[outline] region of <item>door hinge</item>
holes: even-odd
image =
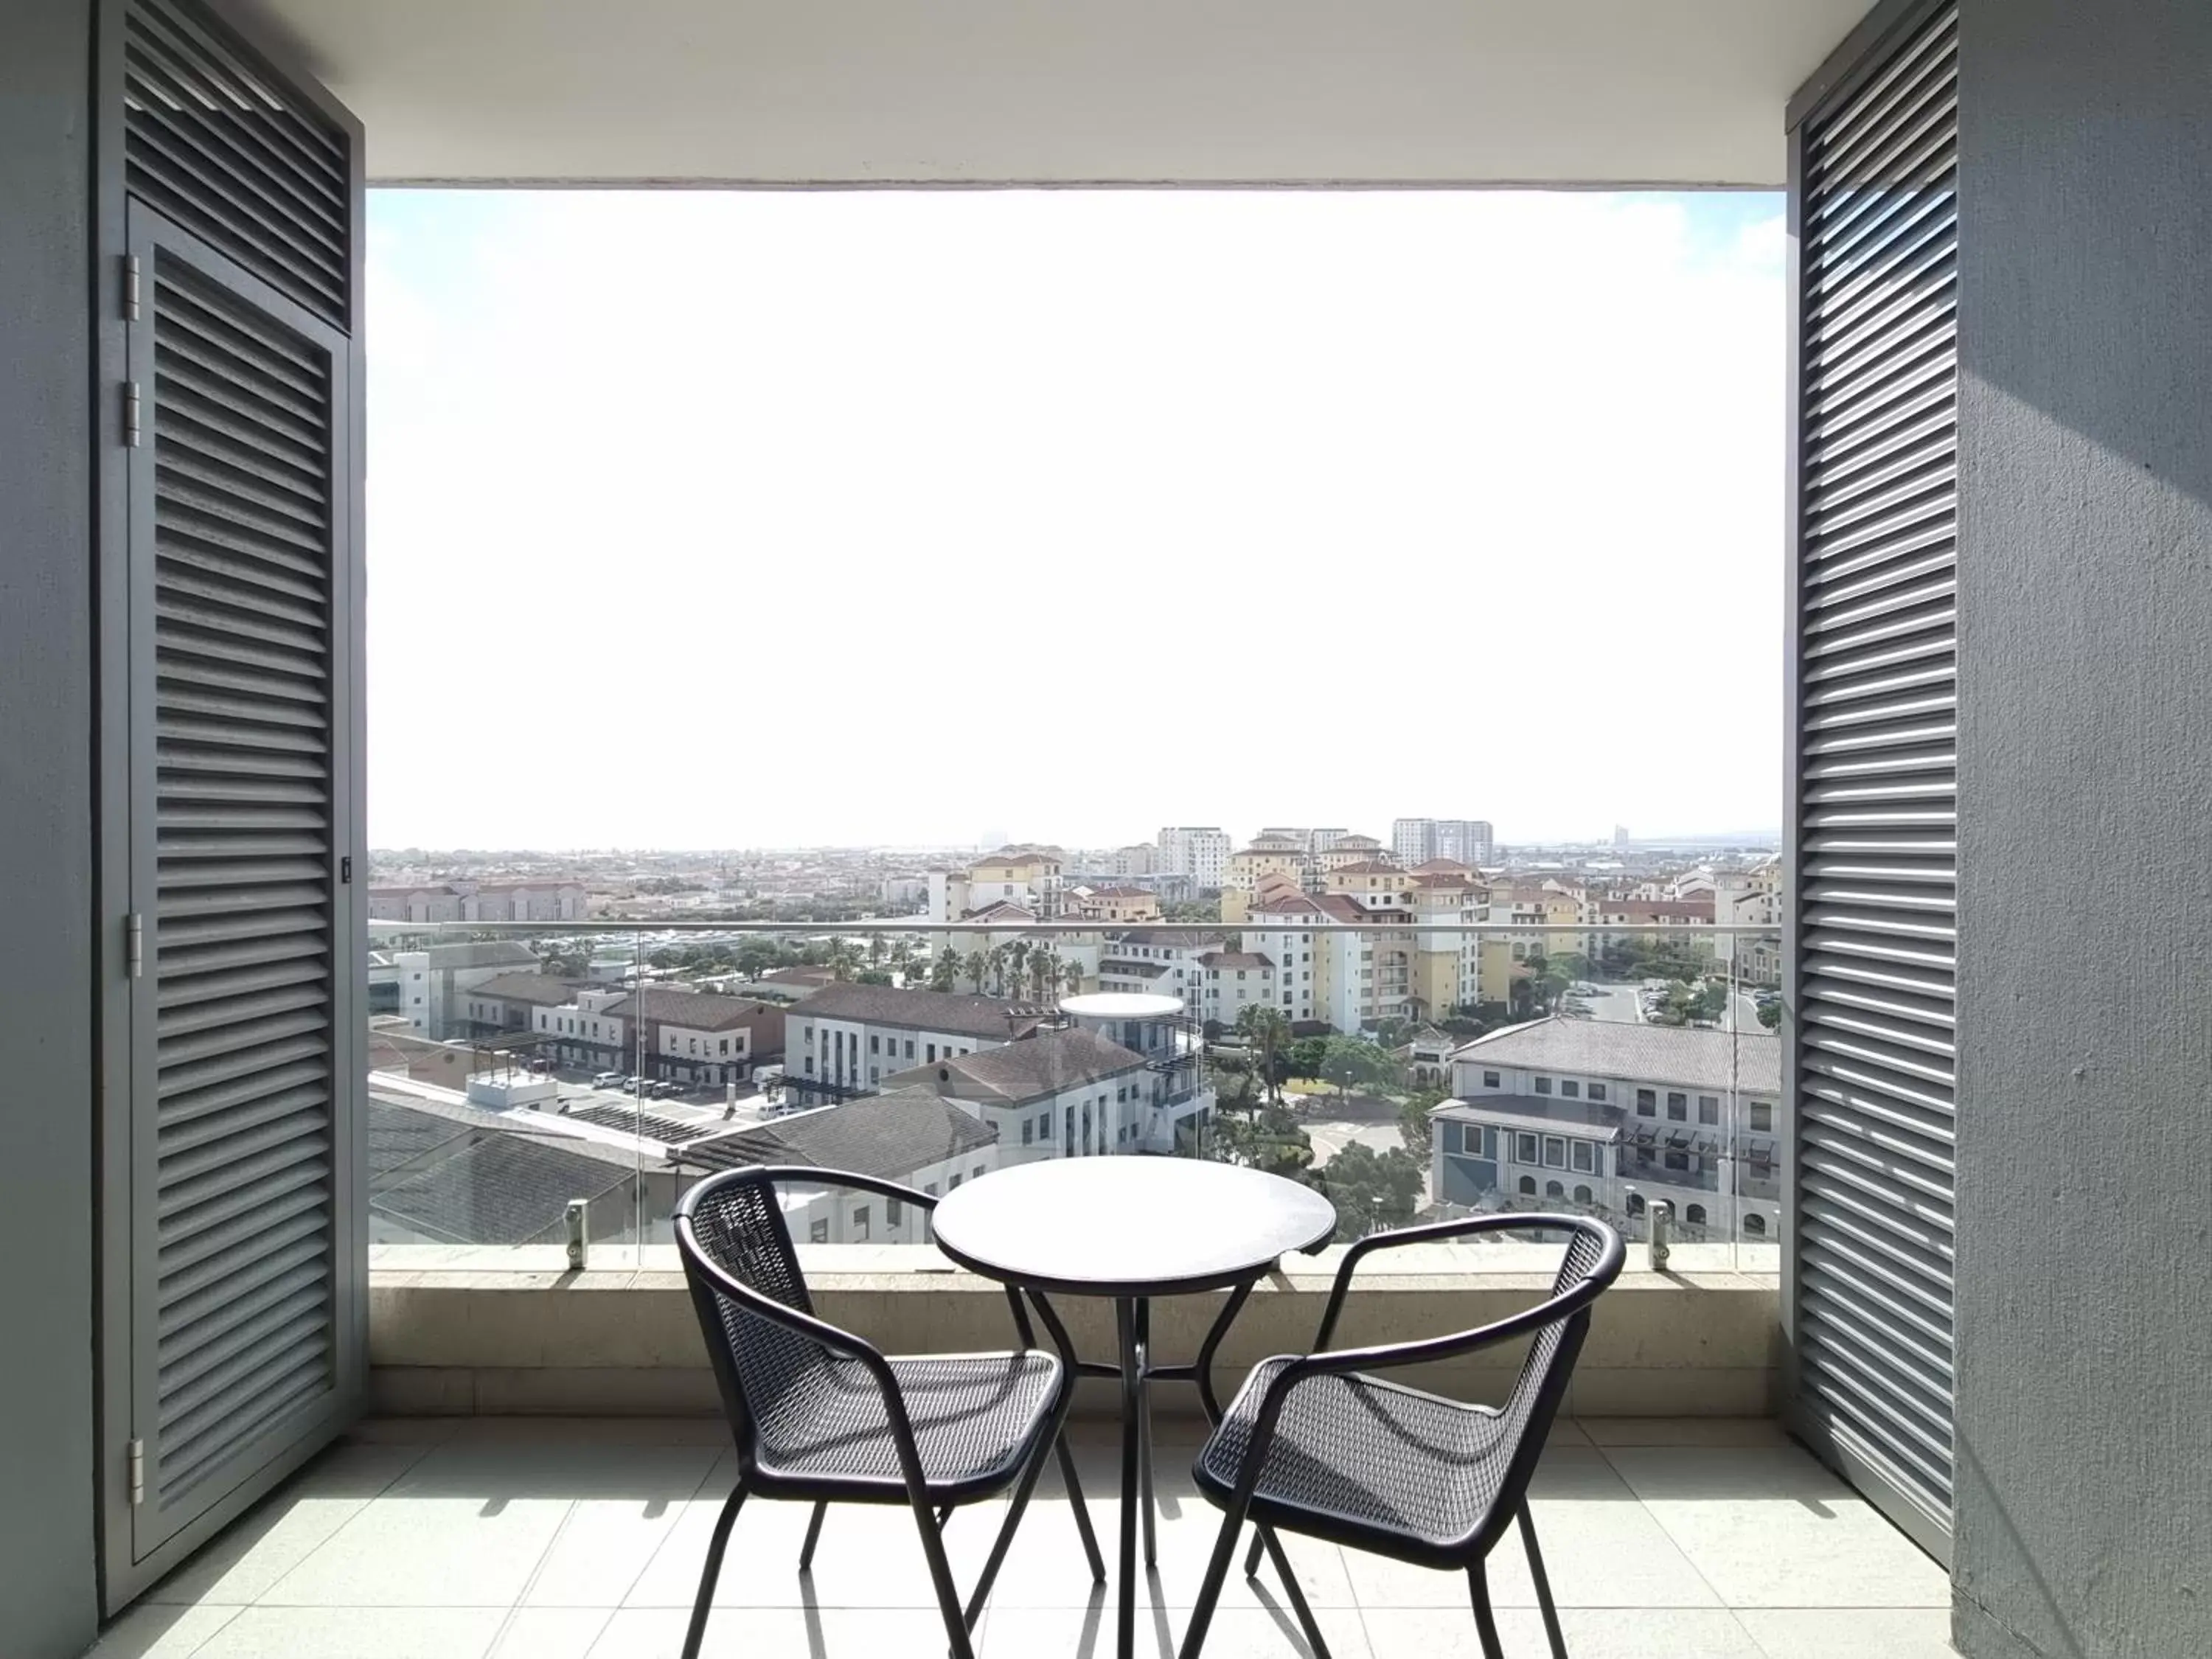
[[[143,1504],[145,1492],[144,1446],[142,1438],[132,1438],[127,1443],[126,1450],[129,1500],[132,1507]]]
[[[138,255],[125,255],[123,262],[122,304],[124,319],[127,321],[138,321],[141,316],[141,265]]]
[[[125,383],[124,389],[124,434],[126,446],[135,447],[142,445],[142,398],[138,383],[134,380]]]
[[[143,914],[134,912],[126,920],[126,951],[128,976],[133,979],[143,978],[144,964],[144,931]]]
[[[349,884],[353,878],[353,860],[349,854],[341,858],[340,864],[339,879],[341,884]]]

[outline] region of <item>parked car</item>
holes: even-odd
[[[663,1079],[653,1083],[647,1091],[654,1098],[664,1098],[678,1096],[684,1092],[684,1085],[673,1080]]]
[[[595,1073],[591,1079],[591,1086],[597,1088],[621,1088],[629,1081],[622,1073],[610,1071]]]

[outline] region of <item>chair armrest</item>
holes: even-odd
[[[1572,1229],[1574,1218],[1535,1213],[1502,1212],[1411,1227],[1371,1235],[1352,1243],[1340,1263],[1313,1344],[1315,1352],[1327,1351],[1358,1264],[1370,1254],[1401,1246],[1437,1243],[1486,1233],[1531,1230],[1547,1226]]]

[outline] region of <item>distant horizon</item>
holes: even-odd
[[[371,856],[411,851],[440,855],[525,855],[550,858],[591,854],[699,856],[794,852],[834,852],[908,854],[992,851],[994,845],[972,841],[939,842],[823,842],[763,843],[724,846],[627,845],[531,846],[435,846],[412,842],[398,847],[371,846]],[[1610,850],[1622,845],[1627,849],[1780,845],[1780,830],[1735,833],[1691,833],[1632,837],[1625,845],[1609,839],[1496,839],[1499,851],[1524,848]],[[1048,838],[1017,838],[996,846],[1041,845],[1088,851],[1109,851],[1144,842],[1079,843]]]

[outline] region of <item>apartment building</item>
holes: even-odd
[[[1158,873],[1186,878],[1198,891],[1219,890],[1224,884],[1233,842],[1226,832],[1217,826],[1170,826],[1159,830],[1157,839],[1158,855],[1155,868]]]
[[[749,1079],[758,1066],[783,1060],[787,1011],[772,1004],[673,988],[648,988],[639,992],[580,989],[567,1005],[532,1007],[531,1029],[541,1035],[541,1052],[562,1065],[601,1067],[697,1086],[716,1087]]]
[[[1279,1009],[1276,964],[1269,956],[1256,951],[1212,951],[1197,958],[1202,978],[1199,982],[1197,1012],[1199,1018],[1233,1029],[1245,1007],[1261,1006]]]
[[[1111,858],[1112,872],[1118,878],[1126,878],[1153,876],[1160,872],[1159,850],[1151,843],[1133,843],[1116,848]]]
[[[405,1020],[410,1033],[440,1042],[465,1035],[467,994],[489,981],[514,972],[534,973],[539,964],[538,957],[526,946],[512,941],[476,941],[386,953],[370,963],[370,989],[373,1002],[381,1012],[395,1012]]]
[[[1484,919],[1487,891],[1469,866],[1449,859],[1433,859],[1417,865],[1409,872],[1411,903],[1416,927],[1411,996],[1414,1017],[1439,1017],[1461,1006],[1480,1001],[1480,934],[1474,929]]]
[[[1709,936],[1702,939],[1681,930],[1711,927],[1716,921],[1714,897],[1709,893],[1682,899],[1598,898],[1590,902],[1595,929],[1591,940],[1596,951],[1631,943],[1649,946],[1663,941],[1699,952],[1711,952],[1715,941]]]
[[[1121,885],[1098,887],[1079,885],[1065,890],[1063,919],[1112,923],[1138,923],[1159,921],[1162,912],[1158,896],[1150,889]]]
[[[1335,835],[1327,845],[1315,848],[1310,854],[1307,872],[1308,883],[1326,885],[1328,878],[1349,866],[1378,860],[1391,861],[1390,853],[1376,838],[1349,833]]]
[[[1686,1237],[1776,1238],[1780,1224],[1778,1115],[1781,1085],[1779,1042],[1773,1035],[1552,1018],[1499,1029],[1452,1052],[1452,1100],[1432,1115],[1431,1194],[1440,1202],[1471,1208],[1536,1207],[1564,1204],[1637,1223],[1657,1199],[1669,1201]]]
[[[1309,856],[1330,848],[1352,833],[1342,827],[1319,827],[1272,826],[1261,828],[1255,840],[1283,840],[1291,842]]]
[[[987,996],[844,983],[827,986],[787,1012],[787,1078],[799,1091],[840,1094],[876,1090],[903,1068],[969,1055],[1030,1036],[1041,1028],[1047,1016],[1036,1006]]]
[[[1391,849],[1399,862],[1411,867],[1435,860],[1449,860],[1478,868],[1493,862],[1495,851],[1492,824],[1486,821],[1424,818],[1401,818],[1393,821]]]
[[[1264,878],[1279,875],[1304,884],[1310,860],[1304,842],[1283,833],[1264,834],[1229,857],[1223,888],[1222,920],[1229,924],[1242,921],[1249,911],[1250,901]]]
[[[368,889],[369,919],[428,925],[439,923],[561,921],[585,920],[590,912],[587,890],[580,882],[565,879],[477,882],[466,880],[424,884],[378,884]]]
[[[1110,937],[1102,945],[1097,980],[1100,990],[1172,995],[1182,998],[1192,1017],[1201,1018],[1202,955],[1223,948],[1226,935],[1215,933],[1182,934],[1138,928]]]
[[[1275,965],[1278,1006],[1294,1024],[1310,1024],[1321,1019],[1322,983],[1317,977],[1329,953],[1319,946],[1316,931],[1328,920],[1319,902],[1295,880],[1278,876],[1265,884],[1253,899],[1249,924],[1241,932],[1245,949],[1265,956]]]

